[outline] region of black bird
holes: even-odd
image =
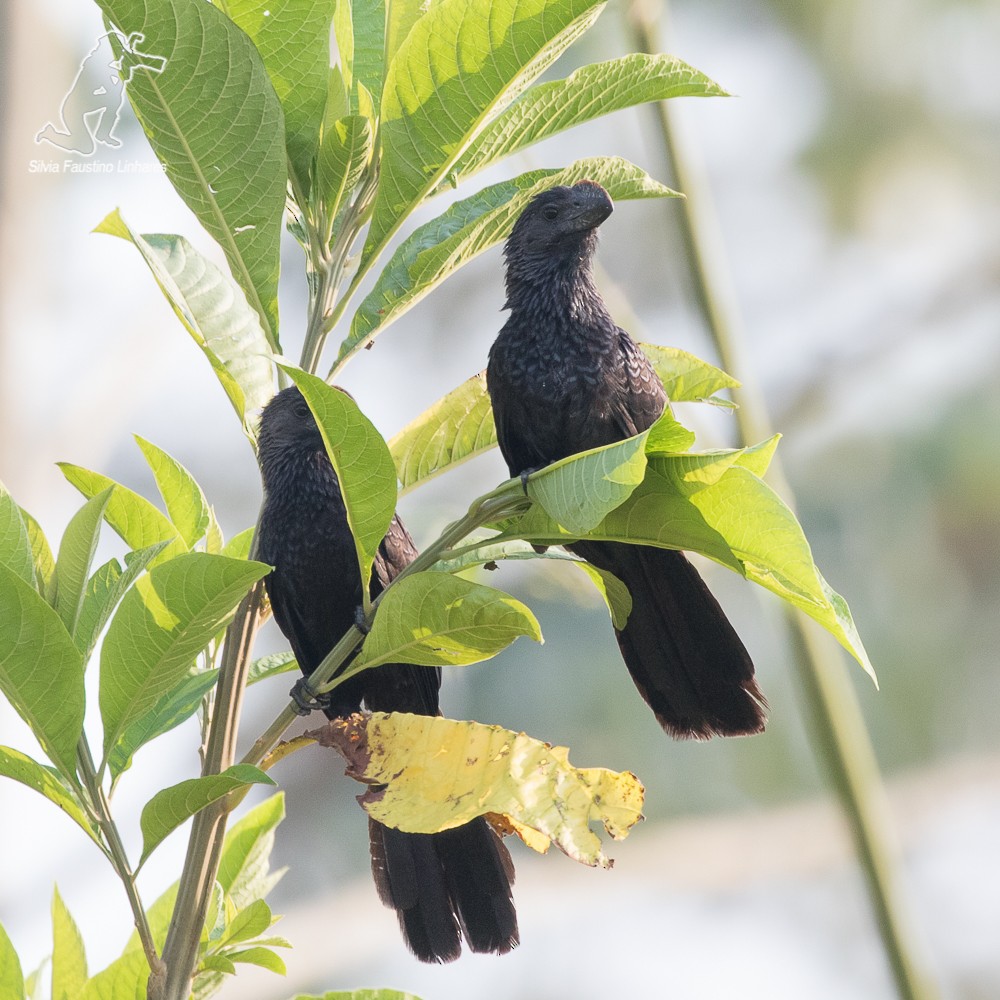
[[[359,568],[336,473],[327,455],[317,425],[300,391],[293,386],[277,394],[262,412],[259,439],[259,459],[266,496],[258,530],[258,558],[274,567],[265,582],[276,622],[288,640],[304,674],[311,673],[353,623],[362,598]],[[518,943],[517,921],[510,890],[515,875],[508,851],[483,817],[458,828],[432,835],[404,833],[369,820],[372,873],[382,903],[396,910],[407,947],[423,962],[449,962],[460,956],[462,936],[472,951],[505,954]],[[440,669],[408,664],[390,664],[363,671],[332,691],[323,711],[332,719],[358,711],[363,701],[370,710],[439,715]],[[370,589],[374,599],[418,553],[399,517],[394,517],[377,554]]]
[[[585,180],[571,187],[557,186],[536,196],[521,213],[505,246],[508,319],[490,350],[487,378],[499,445],[513,478],[528,473],[570,455],[638,434],[653,424],[666,407],[666,392],[648,360],[629,335],[615,324],[592,278],[592,260],[597,244],[597,229],[613,210],[612,200],[600,185]],[[756,684],[750,656],[719,605],[690,562],[679,551],[621,543],[581,541],[568,546],[573,552],[624,581],[634,603],[625,628],[616,632],[621,653],[636,685],[664,729],[675,737],[704,738],[762,732],[766,703]]]

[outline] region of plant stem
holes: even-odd
[[[846,674],[842,658],[818,638],[806,616],[786,606],[786,619],[795,652],[795,661],[814,730],[814,742],[826,759],[828,775],[846,815],[868,886],[878,927],[900,997],[906,1000],[931,1000],[939,992],[918,960],[903,900],[895,856],[892,824],[877,763],[853,686]],[[705,177],[696,162],[692,144],[685,143],[669,101],[657,104],[659,128],[671,177],[686,197],[682,205],[682,238],[700,306],[725,370],[738,373],[744,384],[736,413],[743,446],[771,437],[770,421],[764,401],[750,378],[750,366],[744,356],[736,302]],[[661,51],[656,11],[639,0],[629,10],[637,48],[649,52]],[[773,461],[768,478],[794,511],[794,498],[777,460]]]
[[[220,860],[227,816],[230,806],[226,798],[195,813],[176,900],[163,954],[166,971],[161,981],[150,978],[149,1000],[187,1000],[198,957],[200,939]],[[253,642],[259,621],[263,589],[263,581],[256,584],[242,601],[226,634],[225,645],[202,775],[219,774],[234,762],[237,732]]]
[[[106,852],[125,889],[133,915],[134,924],[147,960],[154,973],[162,966],[135,882],[135,878],[117,828],[112,816],[107,798],[97,777],[95,765],[86,738],[82,736],[79,742],[77,758],[81,776],[88,793],[107,846]]]

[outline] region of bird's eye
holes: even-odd
[[[555,220],[560,212],[555,205],[548,205],[543,210],[544,218],[550,221]]]
[[[310,412],[308,405],[303,401],[298,401],[294,408],[296,416],[302,419],[309,418]]]

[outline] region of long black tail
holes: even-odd
[[[624,629],[616,632],[622,656],[640,693],[666,731],[675,737],[706,739],[714,735],[750,735],[764,730],[766,702],[754,679],[754,666],[746,649],[718,603],[693,566],[679,551],[651,547],[605,542],[579,542],[571,550],[598,567],[616,575],[628,587],[633,607]]]
[[[462,936],[473,952],[505,954],[520,942],[511,891],[515,871],[507,849],[482,817],[465,825],[436,834],[409,834],[369,820],[372,871],[379,896],[385,905],[396,910],[402,933],[410,950],[420,961],[446,963],[460,957]]]

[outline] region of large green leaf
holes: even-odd
[[[35,518],[23,508],[18,508],[26,531],[34,565],[35,584],[40,593],[51,604],[55,602],[55,560],[49,543],[41,527]],[[0,483],[0,492],[4,489]]]
[[[56,1000],[75,1000],[82,990],[87,980],[87,964],[82,936],[74,920],[56,888],[54,888],[52,904],[53,939],[52,966],[52,997]]]
[[[683,455],[648,454],[646,477],[625,501],[587,534],[588,538],[624,541],[698,552],[735,570],[807,613],[832,634],[857,660],[871,676],[875,676],[844,599],[831,590],[815,566],[809,545],[792,511],[755,473],[763,471],[777,441],[773,439],[756,448]],[[537,544],[558,544],[579,536],[564,530],[537,503],[519,518],[508,523],[499,538],[520,537]]]
[[[301,185],[307,189],[313,158],[317,150],[320,124],[323,118],[330,61],[330,34],[333,6],[329,0],[227,0],[222,6],[235,23],[248,34],[260,55],[284,111],[286,148],[290,162]]]
[[[723,371],[687,352],[677,348],[642,342],[639,346],[650,361],[664,385],[669,400],[673,402],[691,401],[710,402],[716,405],[733,406],[729,401],[715,397],[715,392],[740,387],[740,382]]]
[[[364,256],[377,255],[404,218],[434,188],[460,156],[482,123],[538,76],[569,45],[592,24],[604,6],[599,0],[442,0],[416,21],[397,51],[387,71],[381,107],[382,156],[380,182]]]
[[[447,185],[454,185],[506,156],[569,128],[612,112],[646,102],[682,96],[725,96],[726,92],[711,80],[679,59],[665,54],[633,53],[617,59],[583,66],[565,79],[537,84],[482,129],[448,174]]]
[[[0,689],[30,728],[49,758],[65,776],[75,781],[77,744],[82,730],[85,699],[81,657],[58,615],[30,584],[8,567],[0,566],[0,678]]]
[[[354,538],[365,598],[367,603],[368,584],[375,555],[386,533],[395,510],[397,494],[395,468],[387,446],[375,427],[346,393],[328,385],[321,379],[293,367],[281,365],[303,393],[318,424],[331,461],[337,473],[350,527]]]
[[[371,124],[367,117],[360,115],[346,115],[325,125],[317,160],[317,181],[320,193],[325,200],[328,221],[332,227],[340,208],[359,181],[372,153],[373,133]]]
[[[645,171],[618,157],[597,157],[577,161],[564,169],[533,170],[509,181],[500,182],[450,206],[443,214],[418,228],[397,249],[355,314],[349,335],[340,346],[338,364],[361,348],[464,264],[506,238],[514,222],[531,199],[544,190],[557,185],[571,185],[583,179],[593,180],[606,188],[612,198],[622,200],[676,196],[675,192],[649,177]]]
[[[192,475],[175,459],[157,446],[135,434],[134,436],[152,471],[169,517],[188,547],[192,548],[206,533],[210,522],[209,506],[202,490]]]
[[[18,506],[0,482],[0,565],[8,567],[20,577],[34,587],[36,583],[33,553],[28,531]]]
[[[272,349],[277,350],[277,287],[279,268],[279,241],[286,196],[286,163],[283,110],[262,61],[250,38],[220,11],[204,0],[98,0],[99,7],[124,37],[142,35],[141,55],[123,54],[129,99],[172,184],[225,254],[233,275],[262,321]],[[162,72],[144,68],[153,62],[152,56],[162,59]]]
[[[97,843],[101,843],[77,798],[54,770],[45,767],[26,755],[15,749],[0,746],[0,775],[15,780],[39,793],[61,809]]]
[[[205,553],[187,553],[155,567],[139,579],[125,595],[110,624],[102,646],[99,700],[104,728],[105,762],[123,733],[185,677],[196,655],[226,626],[251,585],[271,571],[269,566]]]
[[[77,625],[81,612],[93,557],[96,550],[105,511],[114,488],[109,487],[86,502],[70,521],[61,540],[56,566],[56,609],[68,633],[75,637]]]
[[[89,660],[101,631],[107,623],[118,603],[135,580],[170,543],[165,541],[126,554],[124,571],[116,558],[111,560],[98,569],[89,580],[85,591],[74,637],[76,644],[82,655],[84,664]]]
[[[154,558],[153,565],[161,563],[186,550],[186,545],[172,522],[152,503],[128,488],[101,474],[69,463],[57,463],[67,480],[87,498],[94,497],[113,486],[113,490],[104,512],[105,519],[115,532],[133,549],[142,549],[163,542],[170,543]]]
[[[105,968],[90,978],[77,1000],[143,1000],[147,995],[147,983],[150,972],[149,963],[141,949],[128,951]]]
[[[0,995],[11,1000],[25,1000],[25,987],[24,978],[19,959],[11,941],[4,928],[0,924]]]
[[[523,635],[542,642],[540,627],[529,609],[507,594],[445,573],[430,571],[410,575],[387,590],[381,602],[370,633],[344,677],[366,667],[395,662],[407,662],[425,665],[470,664],[489,658],[505,648],[518,637]]]
[[[377,111],[380,99],[384,74],[384,63],[386,20],[386,0],[335,0],[334,25],[341,70],[346,85],[351,94],[351,108],[356,113],[359,109],[359,90],[367,91],[374,103],[373,108]]]
[[[121,735],[108,756],[108,767],[114,781],[130,767],[134,753],[143,746],[186,721],[198,710],[205,696],[217,682],[219,671],[214,669],[194,673],[166,692],[149,711],[130,724]]]
[[[219,774],[186,780],[157,792],[144,806],[140,820],[143,837],[143,850],[139,863],[140,867],[160,843],[186,820],[210,804],[237,790],[256,783],[274,785],[274,781],[263,772],[251,765],[237,764]]]
[[[419,482],[433,477],[442,471],[492,448],[497,442],[489,396],[486,389],[485,372],[480,372],[444,396],[387,442],[398,473],[402,495]]]
[[[130,228],[116,209],[94,229],[130,241],[137,248],[176,315],[205,355],[251,439],[255,436],[250,421],[251,414],[265,404],[273,393],[273,375],[268,357],[270,348],[265,329],[257,313],[250,305],[242,289],[227,275],[180,236],[157,234],[140,235]]]

